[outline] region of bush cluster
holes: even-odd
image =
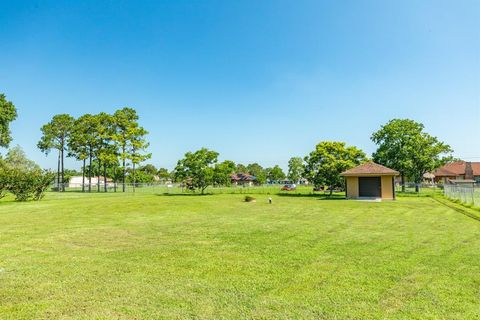
[[[50,171],[37,169],[31,170],[24,170],[16,168],[2,167],[0,170],[0,198],[3,198],[8,192],[12,193],[17,201],[21,201],[34,200],[38,201],[44,197],[45,192],[54,180],[55,174]]]
[[[252,202],[256,201],[256,198],[255,198],[251,196],[247,195],[246,197],[245,195],[245,202]]]

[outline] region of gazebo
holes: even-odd
[[[371,199],[394,200],[395,198],[394,177],[400,174],[399,172],[373,162],[368,162],[343,172],[340,174],[345,178],[346,194],[346,199]]]

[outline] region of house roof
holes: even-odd
[[[231,180],[236,181],[255,181],[256,179],[256,177],[249,174],[239,173],[237,174],[235,174],[231,175]]]
[[[480,175],[480,162],[471,162],[471,164],[473,171],[473,175],[476,176]]]
[[[372,175],[392,175],[394,176],[399,175],[399,172],[381,165],[373,162],[367,162],[358,166],[345,171],[340,174],[342,176],[351,176]]]
[[[448,163],[434,171],[433,174],[437,177],[442,177],[442,176],[446,177],[463,175],[465,174],[466,164],[468,164],[464,161],[456,161],[454,162]],[[473,175],[475,176],[479,176],[480,174],[480,162],[471,162],[471,166],[473,171]]]

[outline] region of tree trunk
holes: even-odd
[[[116,163],[114,169],[114,192],[117,192],[117,167],[116,167],[118,163]]]
[[[90,151],[89,158],[89,174],[88,172],[89,182],[88,191],[90,194],[91,190],[91,185],[92,169],[92,154]]]
[[[416,179],[415,184],[415,192],[418,193],[419,193],[420,186],[421,180],[422,182],[421,177],[420,179]]]
[[[107,166],[105,162],[104,164],[104,171],[103,169],[104,173],[104,192],[107,192]]]
[[[82,192],[85,192],[85,169],[86,159],[83,159],[82,177]]]
[[[64,149],[62,145],[61,156],[61,177],[62,185],[62,189],[63,193],[65,191],[64,176]]]
[[[60,161],[61,155],[61,151],[59,150],[58,160],[57,167],[57,191],[61,191],[60,180],[60,173],[61,159]]]
[[[402,192],[405,192],[405,179],[404,174],[401,174],[401,178]]]
[[[135,171],[135,163],[133,163],[133,192],[135,193],[136,180]]]
[[[98,165],[97,180],[97,191],[99,194],[100,190],[100,174],[101,166],[101,162],[102,161],[98,160]]]
[[[123,160],[122,158],[123,162],[123,176],[122,181],[123,179],[122,183],[123,185],[122,189],[123,187],[123,192],[125,192],[125,188],[126,170],[125,152],[125,147],[122,148]]]
[[[125,192],[126,186],[125,181],[126,183],[126,173],[125,160],[123,160],[123,174],[122,183],[123,187],[121,188],[123,188],[123,192]]]

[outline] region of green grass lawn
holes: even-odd
[[[272,206],[267,203],[268,195],[256,195],[258,203],[244,203],[242,195],[174,196],[66,193],[49,194],[43,202],[16,203],[8,200],[0,201],[0,319],[246,319],[480,319],[480,222],[469,217],[428,197],[401,197],[395,202],[368,202],[333,200],[310,196],[274,195]]]

